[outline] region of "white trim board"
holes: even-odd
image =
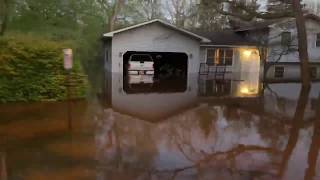
[[[138,24],[124,28],[114,31],[103,34],[104,37],[112,37],[116,34],[119,33],[133,29],[141,27],[147,25],[155,23],[159,23],[165,26],[177,31],[193,37],[198,39],[202,41],[201,42],[205,43],[209,43],[212,41],[202,36],[200,36],[191,32],[177,27],[171,24],[166,22],[159,19],[155,19],[153,20]]]

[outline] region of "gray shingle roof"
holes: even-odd
[[[251,46],[258,44],[257,43],[251,39],[247,37],[246,37],[240,33],[235,32],[237,31],[228,30],[227,31],[209,32],[197,32],[197,34],[199,34],[211,40],[211,42],[209,43],[202,43],[202,45],[229,45],[238,46],[242,45]]]

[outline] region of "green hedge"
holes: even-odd
[[[62,100],[66,98],[66,93],[65,80],[66,74],[63,68],[63,59],[62,48],[69,47],[67,43],[56,42],[44,39],[34,38],[32,37],[16,36],[12,37],[0,38],[0,103],[23,101],[51,101]],[[81,97],[85,95],[86,87],[86,81],[78,62],[74,67],[72,74],[72,82],[74,86],[72,86],[73,97]]]

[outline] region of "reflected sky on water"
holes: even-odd
[[[188,77],[156,80],[151,84],[147,83],[128,84],[128,80],[119,74],[109,74],[97,96],[86,101],[74,101],[72,106],[73,122],[73,130],[68,129],[66,103],[51,103],[17,104],[1,106],[0,139],[0,175],[9,179],[85,179],[110,180],[135,179],[140,180],[157,179],[233,179],[237,180],[266,179],[320,179],[320,162],[318,153],[320,148],[320,83],[313,83],[311,89],[302,89],[298,83],[263,84],[259,82],[259,75],[250,73],[229,74],[223,79],[211,76],[188,75]]]

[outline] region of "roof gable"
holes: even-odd
[[[150,24],[157,23],[158,23],[168,28],[179,32],[183,34],[197,39],[201,41],[202,42],[210,42],[210,40],[205,37],[195,34],[191,32],[177,27],[171,24],[166,22],[159,19],[155,19],[153,20],[138,24],[124,28],[114,31],[103,34],[103,37],[112,37],[116,34],[127,31],[133,29],[139,28]]]

